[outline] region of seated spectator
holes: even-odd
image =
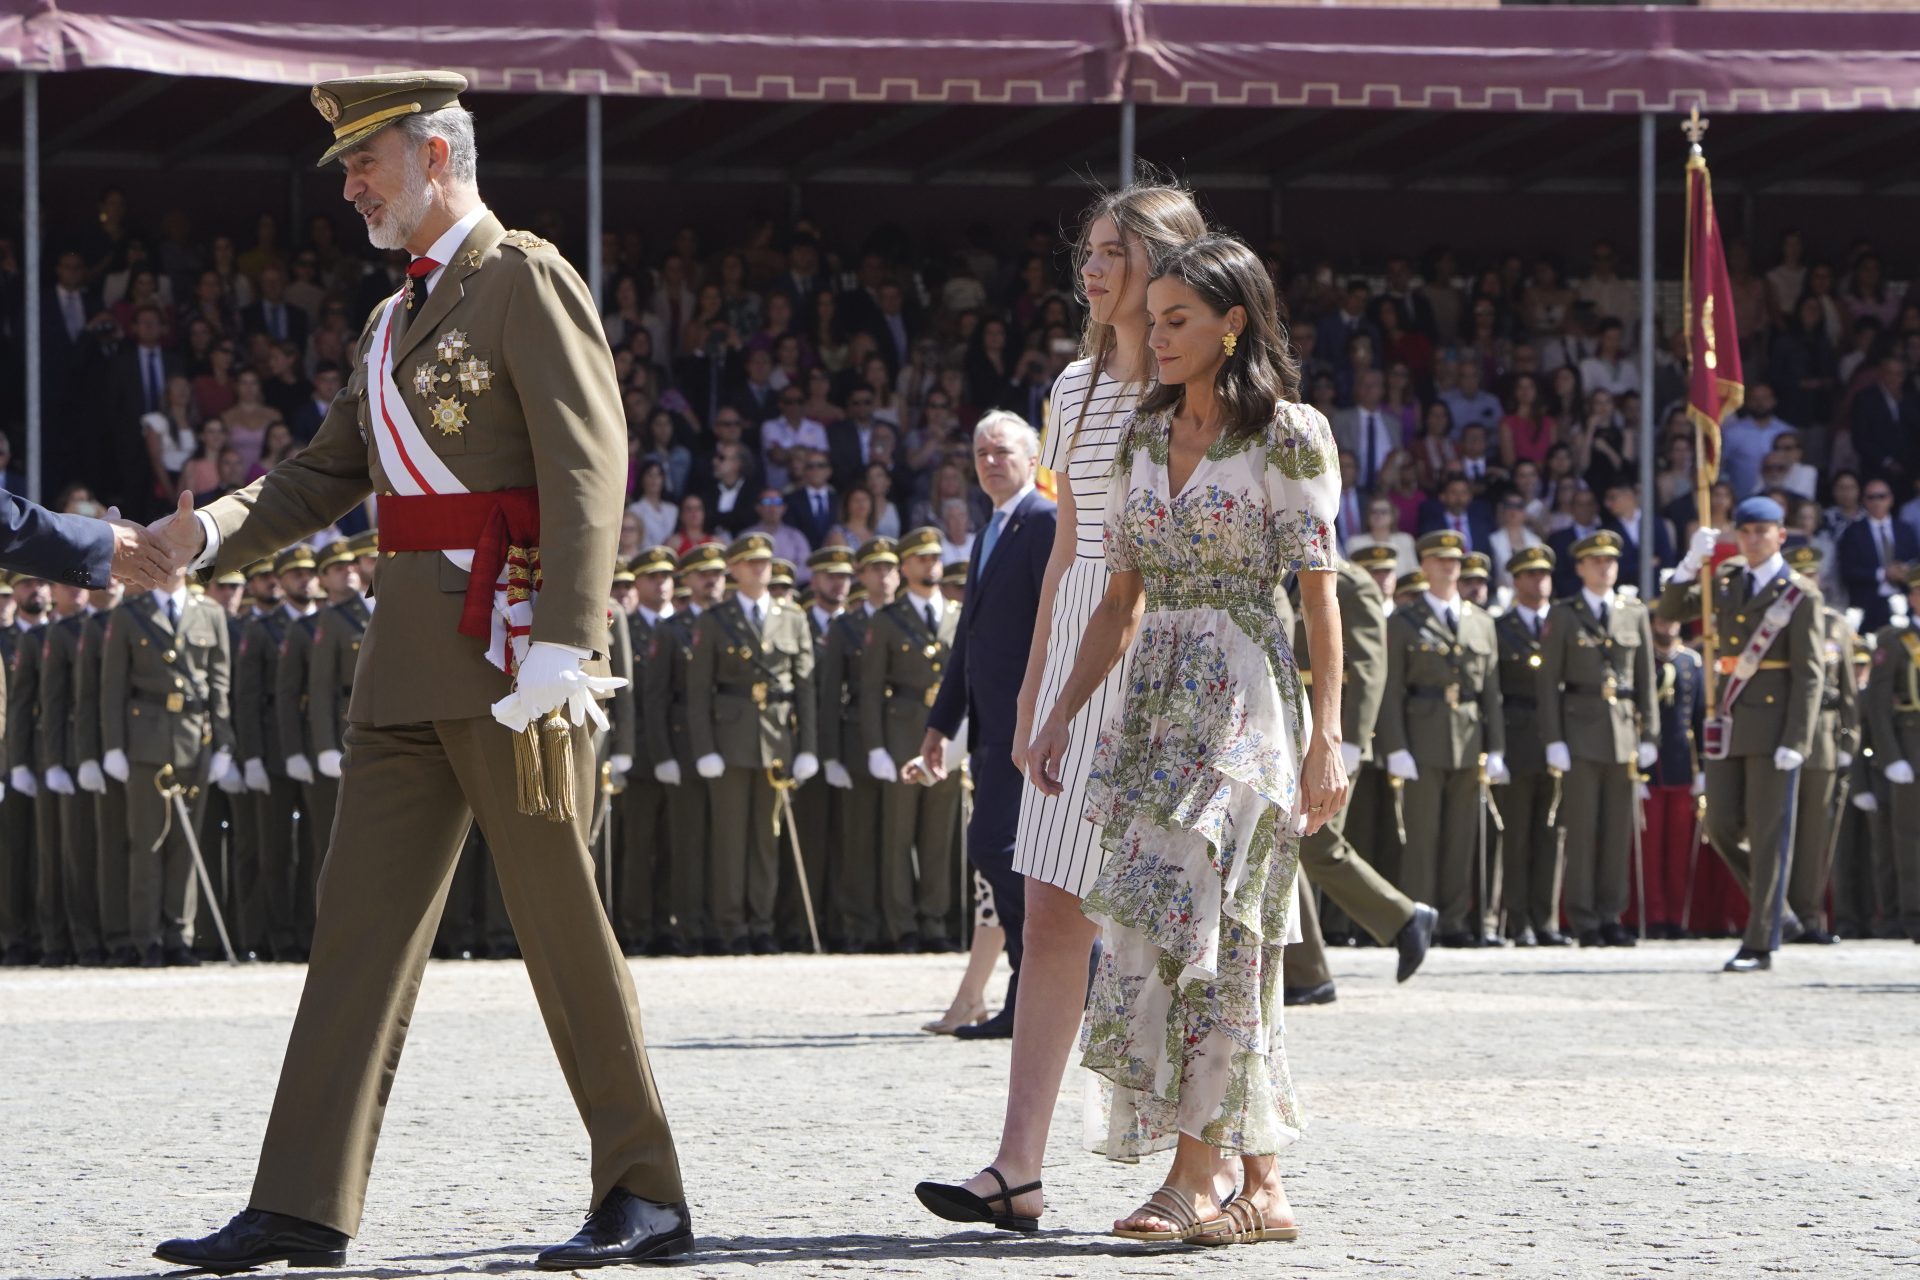
[[[942,550],[942,563],[966,562],[970,557],[975,537],[971,527],[971,513],[966,502],[959,499],[949,499],[943,504],[939,526]]]
[[[1845,527],[1866,515],[1861,496],[1861,485],[1859,475],[1851,470],[1843,470],[1834,474],[1829,483],[1830,504],[1824,514],[1824,526],[1837,539]],[[1906,504],[1914,508],[1914,516],[1909,518],[1903,506],[1902,517],[1912,524],[1920,520],[1920,498]]]
[[[757,501],[758,520],[747,531],[765,534],[772,542],[775,557],[792,562],[797,568],[796,583],[804,584],[811,575],[803,564],[811,550],[807,537],[787,521],[788,509],[785,495],[779,490],[769,487],[762,490]]]
[[[679,510],[670,499],[667,470],[658,458],[647,456],[640,461],[635,500],[628,507],[629,513],[639,522],[643,548],[665,544],[672,535],[680,518]]]
[[[177,498],[181,473],[198,448],[197,426],[198,416],[194,409],[191,383],[185,376],[173,376],[167,381],[167,406],[165,412],[149,412],[140,418],[150,470],[150,494],[161,503],[171,503]]]
[[[967,356],[966,373],[969,401],[981,412],[998,408],[1024,414],[1027,410],[1025,389],[1021,384],[1021,354],[1009,345],[1008,324],[996,316],[988,316],[980,323]]]
[[[643,521],[630,509],[623,514],[616,556],[620,564],[629,564],[650,546],[655,544],[646,540]]]
[[[1356,333],[1349,337],[1346,363],[1335,373],[1339,402],[1343,405],[1351,405],[1358,401],[1362,384],[1372,375],[1380,375],[1382,391],[1384,396],[1384,374],[1376,365],[1377,352],[1374,339],[1369,333]]]
[[[678,525],[667,544],[673,547],[677,555],[682,555],[696,547],[712,541],[725,540],[708,526],[706,503],[699,494],[689,494],[680,500]]]
[[[1385,389],[1381,404],[1382,409],[1397,425],[1395,444],[1398,448],[1409,445],[1420,435],[1422,416],[1422,402],[1416,393],[1413,375],[1405,362],[1397,361],[1387,367]]]
[[[1456,386],[1441,393],[1439,398],[1450,412],[1454,430],[1459,431],[1470,423],[1477,422],[1496,432],[1505,413],[1499,399],[1483,389],[1481,363],[1469,358],[1458,363]]]
[[[279,464],[299,451],[300,445],[284,422],[275,420],[265,431],[260,456],[249,470],[249,482],[266,474]]]
[[[874,419],[900,429],[903,422],[903,402],[895,387],[888,361],[879,353],[865,356],[860,367],[861,384],[874,394]]]
[[[872,496],[862,485],[847,489],[842,499],[839,520],[830,533],[828,541],[833,544],[857,548],[877,535],[873,525],[874,504]]]
[[[1460,432],[1458,454],[1456,468],[1470,481],[1476,498],[1483,497],[1490,486],[1497,482],[1504,485],[1508,474],[1490,452],[1490,432],[1482,424],[1472,423]]]
[[[1621,535],[1623,545],[1619,568],[1621,583],[1639,583],[1642,556],[1650,550],[1654,565],[1654,581],[1658,583],[1660,572],[1677,564],[1675,532],[1666,520],[1656,512],[1653,519],[1653,540],[1650,548],[1643,544],[1643,515],[1637,482],[1621,478],[1603,493],[1603,504],[1606,512],[1602,525]]]
[[[312,384],[302,375],[301,346],[292,342],[279,342],[271,347],[268,358],[268,375],[263,381],[263,398],[279,414],[282,420],[290,422],[312,395]]]
[[[1769,488],[1781,488],[1801,498],[1808,499],[1815,497],[1819,477],[1815,468],[1804,461],[1800,440],[1796,433],[1788,431],[1776,437],[1773,451],[1767,454],[1762,462],[1762,483]]]
[[[1547,539],[1548,546],[1555,552],[1554,595],[1558,598],[1570,595],[1579,589],[1580,583],[1571,549],[1574,544],[1602,529],[1599,499],[1589,487],[1575,484],[1567,492],[1564,512],[1565,520]]]
[[[250,368],[242,368],[234,377],[235,402],[220,414],[227,427],[229,446],[239,452],[249,471],[258,463],[268,427],[281,420],[281,415],[264,401],[260,377]]]
[[[193,385],[196,409],[203,418],[223,415],[236,401],[234,369],[236,361],[234,344],[231,340],[223,338],[208,352],[208,371],[194,378]]]
[[[1437,490],[1441,477],[1458,465],[1458,450],[1454,440],[1454,419],[1446,402],[1437,399],[1426,406],[1422,432],[1411,448],[1421,488],[1431,491]]]
[[[705,516],[713,536],[730,540],[755,521],[752,478],[748,464],[745,446],[737,442],[723,442],[716,445],[713,462],[713,480],[703,495]]]
[[[1607,319],[1601,323],[1598,335],[1598,351],[1580,362],[1581,381],[1588,393],[1603,390],[1617,397],[1640,386],[1640,373],[1638,363],[1624,352],[1624,327],[1618,319]]]
[[[805,381],[806,396],[802,408],[803,416],[828,427],[845,416],[842,407],[833,400],[833,375],[823,366],[817,365],[807,371]]]
[[[1791,534],[1797,534],[1822,554],[1816,574],[1816,581],[1826,605],[1838,608],[1845,599],[1844,588],[1840,578],[1836,537],[1825,528],[1823,512],[1818,503],[1807,499],[1799,499],[1788,508],[1788,527]]]
[[[1590,489],[1600,493],[1620,479],[1630,477],[1637,465],[1635,461],[1638,432],[1625,432],[1614,409],[1612,396],[1604,390],[1594,390],[1588,399],[1588,418],[1575,431],[1571,441],[1582,478]]]
[[[796,464],[801,482],[788,493],[787,520],[801,531],[813,549],[823,545],[834,526],[840,507],[839,499],[830,484],[831,462],[824,450],[796,450]]]
[[[1355,276],[1347,281],[1338,309],[1319,320],[1317,346],[1322,356],[1334,363],[1336,374],[1348,371],[1349,341],[1354,335],[1363,334],[1377,341],[1378,332],[1366,315],[1370,290],[1366,280]]]
[[[1390,498],[1378,496],[1368,502],[1365,509],[1365,531],[1348,539],[1344,549],[1345,555],[1351,559],[1359,550],[1379,545],[1391,546],[1396,558],[1395,574],[1411,572],[1420,567],[1414,538],[1402,529],[1400,513]]]
[[[1826,331],[1820,300],[1808,294],[1792,307],[1780,331],[1773,338],[1765,374],[1768,382],[1776,389],[1780,411],[1787,421],[1815,426],[1831,423],[1837,403],[1839,384],[1837,358]]]
[[[247,461],[240,451],[230,446],[224,446],[217,456],[216,483],[205,490],[195,490],[195,503],[198,508],[216,499],[244,488],[249,482]]]
[[[900,510],[891,499],[894,477],[893,469],[884,461],[877,458],[866,468],[865,487],[873,499],[874,509],[872,526],[877,536],[898,538],[902,530]]]
[[[1404,364],[1415,377],[1423,381],[1431,375],[1433,362],[1433,346],[1429,337],[1420,330],[1404,328],[1400,305],[1392,297],[1384,297],[1377,304],[1375,317],[1381,336],[1383,359],[1390,365],[1394,363]]]
[[[811,319],[807,326],[806,337],[822,369],[831,377],[845,370],[850,358],[850,343],[839,322],[837,297],[831,290],[823,289],[815,294],[811,302]],[[810,396],[809,416],[819,416]]]
[[[1556,437],[1557,425],[1552,417],[1542,411],[1537,380],[1531,374],[1519,374],[1511,380],[1506,414],[1500,425],[1500,456],[1502,463],[1509,471],[1523,458],[1542,464]]]
[[[1485,504],[1474,496],[1473,486],[1464,474],[1454,471],[1444,477],[1436,497],[1422,504],[1418,520],[1417,532],[1420,536],[1439,530],[1451,530],[1461,535],[1466,544],[1466,550],[1491,553],[1493,528],[1492,516]]]
[[[1388,458],[1373,489],[1374,495],[1386,497],[1393,505],[1398,514],[1399,527],[1404,530],[1417,529],[1421,508],[1427,501],[1427,494],[1420,484],[1412,455],[1404,450],[1395,450]]]
[[[303,443],[311,442],[342,387],[342,376],[340,367],[328,361],[317,368],[306,397],[286,419],[296,439]]]
[[[1540,467],[1531,461],[1523,460],[1515,466],[1510,482],[1511,491],[1522,498],[1529,523],[1537,532],[1543,527],[1546,513],[1545,491]]]
[[[1499,499],[1496,508],[1496,526],[1490,538],[1489,554],[1492,561],[1495,586],[1510,587],[1512,582],[1505,566],[1509,558],[1522,550],[1541,544],[1543,540],[1529,523],[1527,498],[1511,488]]]
[[[824,452],[829,448],[826,428],[823,424],[807,417],[804,412],[805,392],[797,386],[787,386],[780,391],[778,401],[779,415],[763,422],[760,433],[765,482],[770,487],[784,488],[793,482],[794,476],[789,464],[789,452],[796,447]]]

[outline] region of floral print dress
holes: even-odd
[[[1106,942],[1083,1033],[1083,1064],[1113,1084],[1104,1153],[1124,1161],[1173,1146],[1182,1131],[1233,1154],[1271,1154],[1298,1137],[1302,1125],[1283,1047],[1281,962],[1294,896],[1303,810],[1298,783],[1309,718],[1290,642],[1276,610],[1276,593],[1289,572],[1334,568],[1338,467],[1328,421],[1311,407],[1284,402],[1265,432],[1213,445],[1179,494],[1169,492],[1170,413],[1133,416],[1121,441],[1106,509],[1105,550],[1110,570],[1144,575],[1145,613],[1125,666],[1122,703],[1103,725],[1091,768],[1085,818],[1103,826],[1107,860],[1083,907],[1103,927]]]

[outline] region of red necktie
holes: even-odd
[[[409,320],[415,315],[423,304],[429,291],[426,278],[443,264],[429,257],[422,256],[411,260],[406,272],[409,282],[406,293],[406,315]]]

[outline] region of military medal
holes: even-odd
[[[438,339],[435,348],[437,357],[442,363],[455,364],[463,357],[471,345],[464,331],[450,330]]]
[[[417,393],[424,398],[430,397],[433,393],[435,383],[449,376],[436,370],[431,362],[423,362],[417,368],[414,377],[414,386]]]
[[[432,422],[445,436],[458,435],[467,421],[465,404],[448,396],[439,400],[432,409]]]
[[[476,395],[489,389],[492,375],[487,361],[475,358],[463,361],[457,367],[457,376],[461,389],[469,395]]]

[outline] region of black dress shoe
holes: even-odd
[[[1573,940],[1565,934],[1555,930],[1548,929],[1536,931],[1535,936],[1536,940],[1540,946],[1549,947],[1563,947],[1573,945]]]
[[[1598,947],[1606,945],[1601,932],[1597,929],[1581,930],[1578,939],[1578,944],[1581,948]]]
[[[956,1038],[970,1040],[1009,1039],[1013,1036],[1014,1007],[1010,1004],[983,1022],[956,1027],[953,1034]]]
[[[1441,934],[1436,940],[1438,946],[1451,949],[1472,949],[1480,946],[1480,940],[1473,932],[1463,930]]]
[[[1528,949],[1534,948],[1539,945],[1536,935],[1530,927],[1525,927],[1510,940],[1516,948]]]
[[[1733,973],[1767,971],[1771,969],[1771,953],[1765,950],[1743,947],[1723,967],[1724,972]]]
[[[67,967],[72,964],[72,957],[66,950],[48,950],[41,955],[38,963],[41,968],[58,968]]]
[[[486,950],[487,957],[492,960],[516,960],[521,958],[521,951],[517,941],[510,939],[502,939],[491,943]]]
[[[166,967],[197,967],[203,962],[190,948],[183,946],[173,946],[163,949],[163,959]]]
[[[1483,948],[1503,948],[1510,945],[1510,940],[1490,930],[1481,937],[1480,944]]]
[[[26,967],[37,963],[37,957],[32,948],[22,942],[17,942],[8,946],[0,957],[0,966],[9,967]]]
[[[348,1237],[342,1232],[297,1218],[248,1208],[230,1221],[228,1225],[212,1235],[197,1239],[182,1238],[167,1240],[155,1249],[154,1257],[173,1264],[223,1275],[281,1262],[293,1267],[328,1268],[344,1265]]]
[[[1816,926],[1808,926],[1791,942],[1800,945],[1834,945],[1840,941],[1839,936],[1828,932]]]
[[[1637,945],[1637,934],[1623,925],[1616,922],[1602,925],[1600,932],[1603,944],[1610,947],[1632,947]]]
[[[918,954],[922,949],[921,941],[917,933],[907,933],[894,940],[892,947],[892,951],[897,954]]]
[[[1329,981],[1309,987],[1288,987],[1283,989],[1283,1004],[1290,1007],[1299,1006],[1332,1004],[1337,998],[1335,984]]]
[[[665,1204],[643,1199],[617,1186],[587,1218],[580,1231],[566,1242],[540,1252],[535,1265],[543,1270],[572,1270],[636,1262],[656,1261],[692,1254],[695,1245],[688,1210],[684,1203]]]
[[[107,964],[112,967],[138,967],[141,958],[140,953],[136,948],[129,945],[123,945],[113,949],[108,957]]]
[[[752,954],[758,956],[779,955],[781,948],[770,935],[758,935],[750,939],[750,947]]]
[[[76,957],[75,962],[79,967],[94,968],[105,967],[109,961],[104,950],[96,947],[82,951]]]
[[[1396,975],[1396,982],[1405,982],[1419,969],[1431,945],[1438,920],[1437,911],[1426,903],[1415,903],[1412,916],[1395,936],[1394,943],[1399,953]]]

